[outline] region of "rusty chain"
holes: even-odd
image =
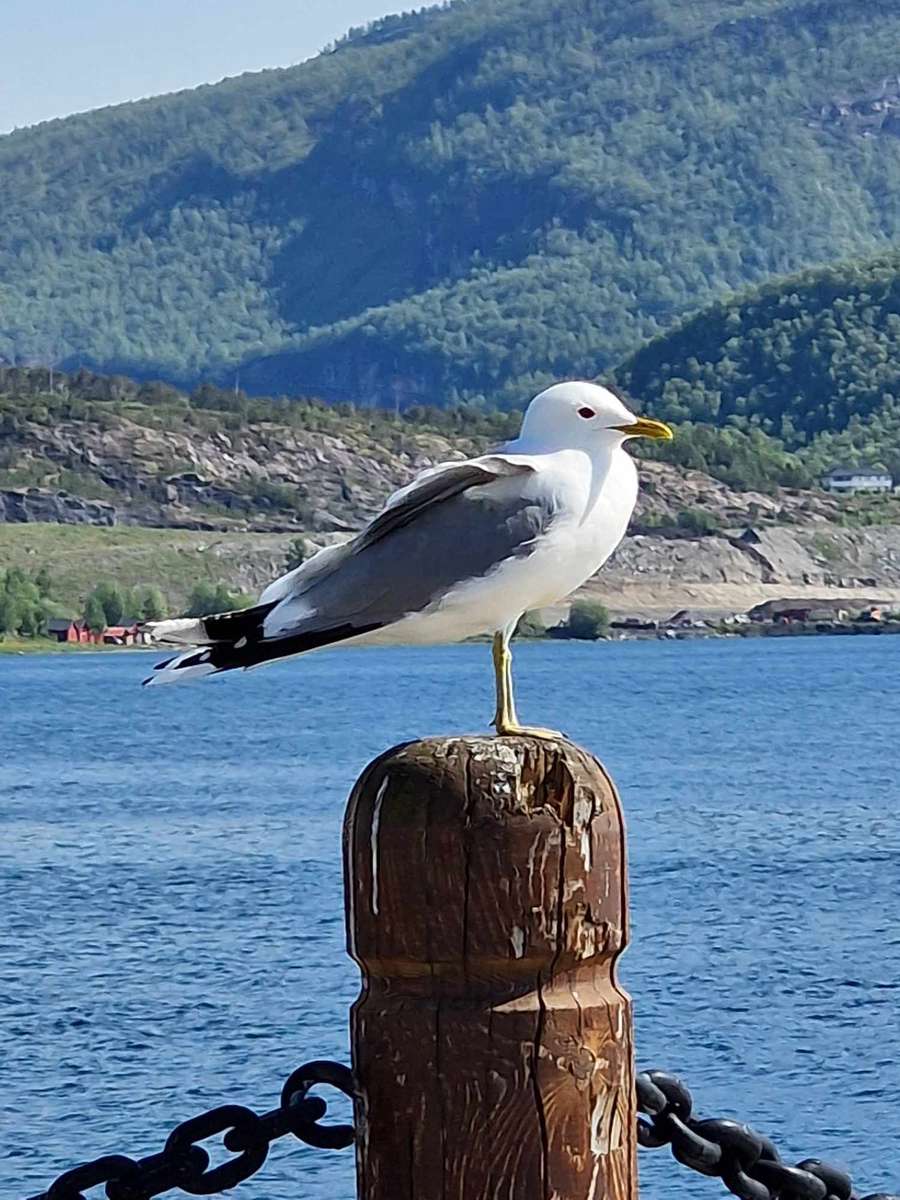
[[[317,1061],[298,1068],[285,1082],[278,1107],[260,1116],[242,1105],[226,1104],[179,1124],[170,1134],[161,1152],[136,1160],[122,1155],[106,1155],[65,1172],[45,1191],[29,1200],[85,1200],[83,1192],[105,1183],[107,1200],[149,1200],[175,1188],[189,1195],[212,1195],[233,1187],[254,1175],[267,1159],[270,1143],[288,1134],[318,1149],[342,1149],[352,1144],[355,1130],[349,1125],[324,1126],[318,1123],[328,1109],[322,1098],[307,1095],[317,1085],[327,1085],[353,1097],[353,1075],[347,1067],[331,1062]],[[198,1143],[223,1134],[224,1147],[235,1156],[212,1168],[208,1152]]]
[[[265,1162],[271,1142],[289,1133],[309,1145],[325,1149],[343,1149],[355,1140],[352,1125],[321,1126],[319,1122],[328,1109],[324,1101],[307,1093],[321,1083],[335,1088],[352,1098],[354,1091],[352,1072],[338,1063],[317,1061],[297,1069],[285,1083],[278,1107],[260,1116],[242,1105],[224,1105],[179,1124],[168,1137],[162,1152],[137,1160],[121,1155],[107,1155],[66,1172],[33,1200],[85,1200],[83,1192],[105,1183],[108,1200],[149,1200],[175,1188],[189,1195],[210,1195],[229,1189],[254,1175]],[[646,1149],[669,1145],[676,1160],[701,1174],[720,1178],[727,1189],[742,1200],[900,1200],[898,1196],[879,1192],[860,1199],[848,1174],[816,1159],[805,1159],[794,1167],[783,1162],[771,1141],[747,1126],[728,1119],[695,1120],[691,1092],[676,1076],[653,1070],[637,1076],[637,1109],[650,1120],[638,1119],[638,1143]],[[223,1145],[235,1157],[212,1168],[209,1155],[198,1143],[223,1134]]]
[[[675,1076],[659,1071],[653,1071],[637,1076],[638,1109],[651,1120],[638,1119],[638,1141],[643,1148],[654,1148],[669,1145],[676,1160],[701,1174],[720,1178],[728,1190],[742,1200],[861,1200],[854,1191],[849,1174],[816,1159],[806,1159],[794,1166],[784,1163],[770,1140],[747,1126],[728,1119],[697,1120],[693,1116],[693,1099],[687,1087]],[[875,1193],[862,1200],[900,1200],[886,1193]]]

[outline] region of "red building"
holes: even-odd
[[[60,643],[88,645],[110,645],[129,646],[145,644],[147,639],[140,622],[129,619],[116,626],[107,626],[99,633],[92,632],[83,619],[63,619],[51,619],[47,626],[49,636],[54,638]]]
[[[138,621],[127,621],[120,625],[106,627],[101,636],[103,644],[128,646],[141,644],[144,640]]]
[[[103,639],[101,634],[96,634],[91,631],[83,620],[79,619],[53,619],[48,622],[48,633],[50,637],[55,637],[59,643],[78,644],[101,644]]]

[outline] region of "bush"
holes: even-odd
[[[539,614],[534,612],[524,614],[518,625],[515,636],[520,639],[541,639],[547,637],[547,628]]]
[[[289,572],[295,569],[304,563],[311,555],[311,548],[305,537],[299,536],[292,540],[288,547],[285,558],[285,570]]]
[[[112,626],[120,625],[124,617],[133,615],[125,612],[130,598],[126,596],[122,588],[116,583],[104,581],[100,583],[95,587],[88,600],[90,606],[95,599],[105,614],[106,624]]]
[[[248,607],[252,602],[250,598],[239,593],[231,593],[224,583],[215,584],[201,583],[194,588],[186,615],[193,617],[202,617],[229,612]]]
[[[287,511],[297,511],[302,504],[303,498],[299,490],[294,486],[260,478],[250,480],[247,490],[251,500],[259,507],[277,509]]]
[[[47,605],[34,579],[18,568],[11,568],[5,572],[0,571],[0,635],[32,637],[41,635],[45,630]]]
[[[580,640],[596,640],[607,635],[610,627],[610,617],[608,609],[602,603],[589,601],[576,601],[572,606],[567,620],[559,629],[557,636]]]
[[[709,536],[719,532],[721,528],[721,524],[718,518],[713,514],[701,509],[688,509],[679,511],[676,521],[678,528],[700,536]]]
[[[103,604],[95,591],[88,599],[85,609],[84,618],[87,625],[91,632],[95,634],[101,634],[108,624]]]
[[[166,603],[161,591],[155,587],[148,587],[140,597],[138,605],[138,614],[141,620],[148,621],[157,621],[164,618],[166,610]]]

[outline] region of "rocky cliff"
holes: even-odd
[[[116,510],[112,505],[71,495],[64,491],[32,487],[16,489],[0,489],[0,523],[41,523],[87,525],[108,527],[116,524],[117,517]]]
[[[130,417],[111,413],[96,421],[22,422],[2,439],[4,469],[0,473],[0,523],[152,527],[197,532],[199,538],[183,543],[183,553],[203,556],[205,578],[212,560],[222,577],[253,592],[283,569],[286,547],[300,534],[320,543],[360,528],[390,493],[427,465],[481,451],[486,443],[472,437],[452,438],[401,422],[368,426],[363,416],[348,416],[339,433],[308,430],[267,422],[230,430],[213,421],[202,427],[161,428],[159,422],[136,410]],[[842,528],[842,502],[820,493],[781,490],[773,495],[736,491],[702,473],[646,461],[641,464],[642,494],[631,533],[606,570],[588,588],[617,610],[661,614],[682,606],[712,611],[741,610],[784,591],[859,596],[877,591],[887,599],[900,599],[900,525]],[[156,582],[151,550],[137,577]],[[172,590],[176,601],[184,590],[180,583]]]
[[[237,429],[161,428],[146,416],[141,420],[110,413],[101,421],[21,422],[16,431],[2,437],[4,460],[11,465],[0,473],[9,500],[0,520],[87,521],[149,526],[226,530],[345,532],[359,527],[378,510],[386,496],[426,466],[487,450],[486,441],[466,436],[451,438],[405,423],[369,428],[363,416],[349,417],[341,434],[262,423]],[[658,462],[641,463],[642,491],[634,526],[640,530],[674,527],[683,512],[701,511],[726,528],[761,520],[794,522],[834,520],[839,502],[820,493],[781,490],[773,495],[737,491],[699,471],[684,471]],[[72,497],[101,502],[76,515]],[[49,495],[61,491],[71,494],[54,506]],[[34,490],[28,500],[28,487],[47,494],[40,503]]]
[[[626,539],[606,568],[586,588],[588,594],[607,603],[615,612],[665,616],[682,607],[717,615],[746,611],[755,604],[787,595],[846,599],[849,605],[875,595],[892,605],[900,602],[900,524],[848,530],[819,520],[809,524],[777,527],[758,525],[722,535],[675,540],[639,534]]]

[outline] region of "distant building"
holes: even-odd
[[[874,467],[834,467],[822,480],[822,487],[829,492],[840,494],[855,494],[859,492],[891,492],[893,485],[892,475],[882,468]]]
[[[769,622],[779,624],[836,621],[846,621],[862,612],[879,612],[885,608],[884,602],[874,599],[854,601],[852,611],[847,606],[849,602],[845,599],[797,599],[787,598],[764,602],[751,609],[748,615],[752,622]]]
[[[781,623],[807,622],[817,620],[843,620],[849,615],[846,610],[846,601],[840,600],[832,601],[825,599],[787,599],[767,601],[750,610],[749,617],[751,621]]]
[[[614,620],[610,622],[610,628],[620,631],[639,632],[654,632],[658,630],[659,626],[659,622],[655,620],[650,620],[640,616],[628,616],[618,620]]]
[[[60,644],[87,645],[115,645],[126,646],[146,644],[148,639],[141,622],[125,618],[119,626],[106,626],[102,632],[92,632],[83,619],[61,618],[48,621],[47,626],[48,636],[56,639]]]
[[[670,627],[691,628],[699,628],[708,627],[710,623],[708,615],[700,611],[696,611],[687,609],[682,609],[671,616],[665,624]]]
[[[47,623],[48,636],[64,644],[97,644],[100,640],[100,636],[93,633],[83,620],[77,619],[63,618],[61,619],[52,619]]]
[[[857,619],[861,622],[868,623],[882,623],[887,619],[888,615],[883,605],[872,605],[860,613]]]
[[[118,626],[107,626],[102,633],[102,640],[104,644],[113,645],[129,646],[144,643],[145,638],[139,621],[131,619],[124,619]]]

